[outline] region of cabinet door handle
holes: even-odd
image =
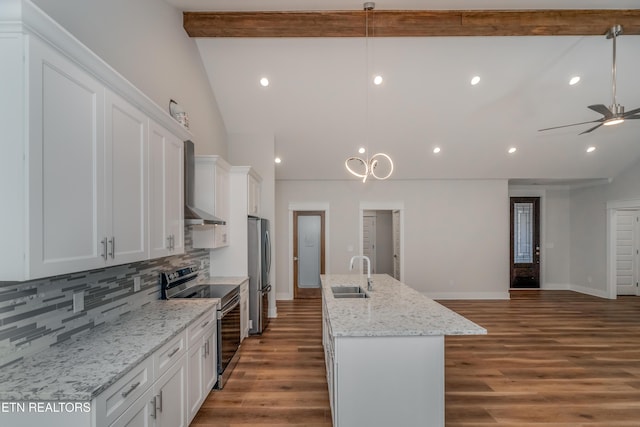
[[[168,353],[168,358],[170,358],[174,355],[179,351],[180,347],[175,348],[169,355]]]
[[[121,393],[122,397],[125,398],[134,390],[141,384],[139,380],[137,383],[131,385],[131,387],[126,391]]]
[[[208,356],[209,352],[209,341],[207,340],[204,345],[204,353],[203,357],[206,358]]]
[[[156,406],[156,410],[162,412],[162,391],[161,389],[160,394],[157,395],[155,399]]]
[[[203,328],[207,326],[210,322],[210,320],[207,321],[201,325],[201,328]]]
[[[100,242],[102,246],[102,254],[101,256],[105,259],[103,260],[107,260],[108,256],[107,251],[107,239],[105,238]]]
[[[156,413],[156,397],[155,395],[151,401],[150,400],[151,406],[151,411],[150,416],[155,419],[157,414]]]
[[[170,234],[167,238],[167,243],[168,241],[167,246],[168,246],[167,249],[169,250],[173,249],[171,247],[171,240],[172,236]]]
[[[115,257],[115,237],[112,237],[109,241],[111,248],[109,255],[113,260]]]

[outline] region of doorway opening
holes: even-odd
[[[371,261],[371,274],[387,274],[400,281],[401,273],[401,241],[400,210],[367,209],[362,212],[362,254],[368,257]]]
[[[325,274],[325,211],[293,211],[293,282],[294,298],[321,298],[320,274]]]
[[[540,288],[540,197],[510,197],[510,288]]]

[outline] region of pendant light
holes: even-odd
[[[369,156],[369,151],[367,145],[366,155],[365,159],[356,156],[348,157],[345,161],[345,166],[348,171],[355,176],[362,179],[364,184],[370,175],[379,180],[384,180],[390,177],[394,170],[393,162],[389,155],[383,153],[379,153]],[[366,124],[365,135],[368,144],[369,110],[369,88],[370,84],[369,79],[369,12],[375,8],[375,3],[371,2],[364,3],[365,19],[365,34],[366,78],[366,95],[365,116]],[[388,162],[388,172],[384,175],[376,175],[376,169],[382,162]]]

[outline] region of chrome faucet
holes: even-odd
[[[373,289],[373,283],[371,279],[371,262],[369,258],[370,257],[357,255],[351,258],[350,263],[350,270],[353,270],[354,266],[354,261],[357,259],[367,260],[367,289],[370,291],[374,290]]]

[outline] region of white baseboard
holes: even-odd
[[[569,289],[573,291],[593,296],[608,299],[608,294],[606,290],[600,290],[578,285],[570,285]]]
[[[510,298],[508,290],[507,292],[422,292],[423,295],[435,300],[457,300],[461,299],[480,300],[509,300]]]
[[[546,283],[540,288],[543,290],[570,290],[572,285],[568,284],[548,283]]]
[[[269,310],[268,314],[269,318],[277,318],[277,307],[272,307],[274,308],[269,308]]]

